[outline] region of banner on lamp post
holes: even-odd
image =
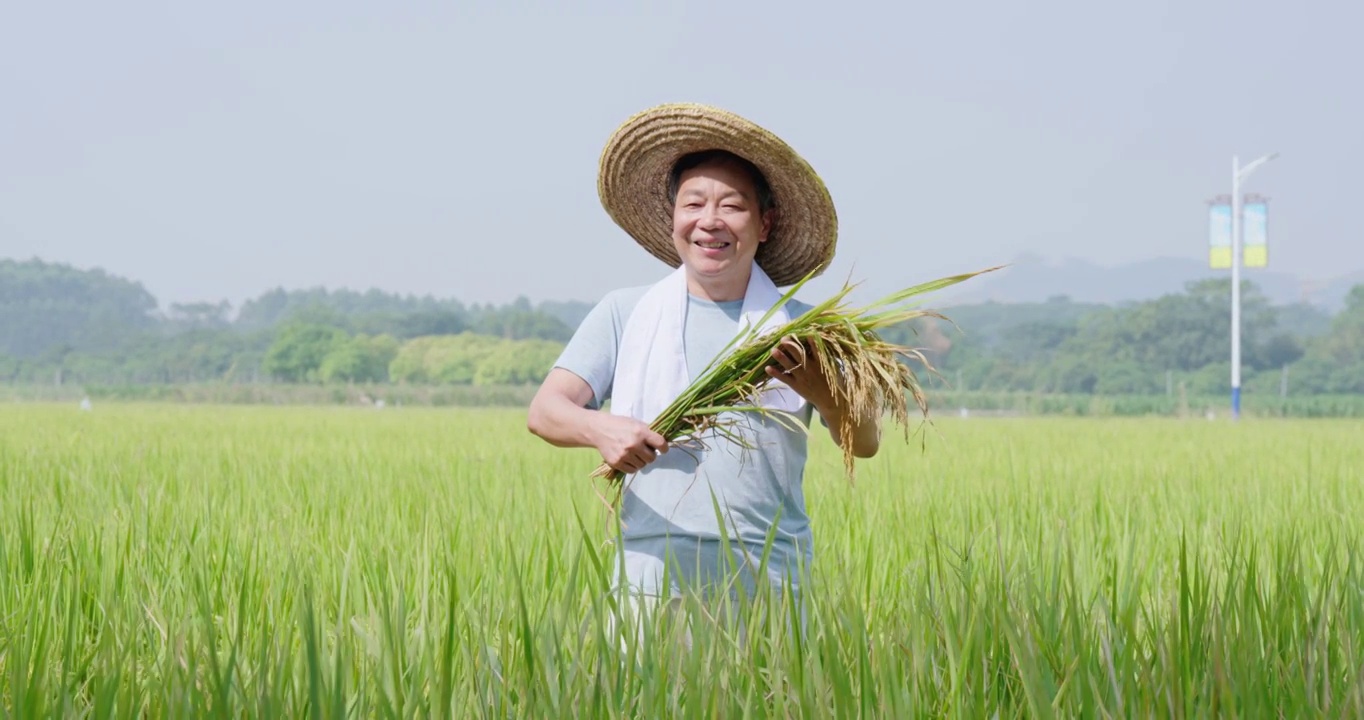
[[[1267,199],[1252,195],[1246,197],[1243,206],[1242,262],[1245,268],[1263,268],[1267,266]]]
[[[1232,210],[1230,197],[1221,196],[1209,202],[1209,264],[1212,269],[1229,269],[1232,265]]]

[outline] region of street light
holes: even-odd
[[[1232,411],[1233,420],[1240,418],[1241,383],[1241,340],[1240,273],[1242,262],[1242,208],[1241,185],[1256,169],[1278,156],[1277,152],[1259,158],[1243,167],[1240,166],[1238,157],[1233,155],[1232,168],[1232,210],[1231,214],[1232,230],[1232,294],[1231,365]]]

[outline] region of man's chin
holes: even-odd
[[[704,277],[721,277],[733,271],[734,263],[733,259],[724,259],[718,260],[707,258],[690,258],[686,262],[688,268],[693,274]]]

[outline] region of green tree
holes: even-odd
[[[1211,396],[1229,394],[1231,386],[1230,379],[1230,359],[1208,364],[1186,375],[1186,390],[1193,395],[1207,395]],[[1243,387],[1251,381],[1254,374],[1243,369],[1242,378]]]
[[[1099,382],[1101,364],[1084,355],[1064,352],[1057,355],[1053,361],[1039,370],[1039,383],[1031,389],[1047,392],[1075,394],[1090,394],[1095,392]]]
[[[467,332],[456,335],[415,338],[402,345],[389,367],[390,377],[396,381],[415,383],[457,384],[471,384],[484,357],[494,351],[500,342],[499,338]]]
[[[509,306],[487,310],[481,313],[472,326],[477,333],[508,339],[523,339],[537,338],[566,342],[572,335],[572,329],[554,316],[534,310],[526,298],[520,297]]]
[[[441,336],[424,336],[411,339],[401,345],[390,364],[388,373],[391,381],[405,383],[420,384],[429,382],[430,378],[426,375],[426,355],[436,343],[440,341]]]
[[[0,259],[0,351],[22,358],[39,358],[58,348],[68,348],[72,351],[103,351],[124,347],[157,328],[157,301],[142,285],[98,270],[79,270],[65,264],[51,264],[36,260],[24,262]]]
[[[1345,308],[1333,319],[1329,333],[1312,340],[1302,361],[1294,365],[1295,386],[1307,392],[1328,393],[1364,393],[1364,285],[1356,285],[1347,296]]]
[[[326,317],[328,323],[371,334],[392,334],[398,337],[412,337],[423,333],[404,333],[399,326],[412,316],[426,317],[457,318],[463,324],[464,308],[460,302],[426,297],[404,296],[374,290],[360,292],[344,289],[332,291],[322,288],[291,290],[276,288],[244,303],[237,319],[238,327],[256,329],[273,327],[287,322]]]
[[[388,380],[390,364],[398,353],[399,343],[395,338],[387,335],[373,336],[358,335],[337,343],[321,362],[318,373],[321,380],[326,383],[347,382],[361,382],[380,383]]]
[[[411,383],[498,385],[536,384],[543,379],[562,350],[563,343],[539,339],[511,340],[467,332],[451,336],[432,336],[412,339],[400,347],[389,366],[389,376],[393,381]]]
[[[1193,372],[1212,363],[1226,360],[1230,333],[1228,302],[1231,283],[1221,280],[1190,282],[1184,294],[1173,294],[1125,307],[1094,312],[1083,319],[1077,332],[1062,343],[1064,353],[1082,358],[1102,377],[1107,367],[1128,366],[1113,377],[1135,378],[1130,368],[1139,366],[1146,377],[1159,378],[1166,371]],[[1261,339],[1275,326],[1274,310],[1252,284],[1243,285],[1243,343],[1253,357]],[[1095,382],[1095,392],[1104,392],[1101,388],[1112,384]],[[1163,389],[1163,383],[1153,380],[1153,389]],[[1128,380],[1115,380],[1118,385],[1130,385]]]
[[[23,367],[24,363],[19,359],[0,352],[0,383],[12,383],[18,381],[24,368]]]
[[[1300,341],[1292,335],[1285,332],[1278,332],[1256,350],[1257,361],[1256,366],[1267,369],[1280,368],[1293,363],[1303,356],[1305,351]]]
[[[467,319],[463,313],[450,310],[429,310],[395,317],[390,323],[396,337],[407,338],[435,335],[456,335],[468,330]]]
[[[1002,330],[1000,354],[1017,363],[1024,364],[1034,364],[1052,359],[1066,342],[1078,332],[1078,324],[1046,319],[1026,322]]]
[[[463,385],[472,384],[482,361],[498,347],[499,339],[495,337],[467,332],[444,338],[444,342],[436,344],[426,356],[426,374],[434,383]]]
[[[1364,361],[1364,284],[1353,287],[1346,299],[1346,306],[1333,320],[1330,332],[1319,339],[1314,348],[1316,356],[1341,365],[1350,365]]]
[[[333,350],[347,341],[348,337],[344,331],[332,326],[312,323],[294,323],[283,327],[265,355],[263,368],[269,375],[286,382],[311,382],[319,379],[318,373],[323,361]]]
[[[1149,368],[1133,362],[1120,362],[1104,365],[1098,369],[1092,391],[1096,394],[1106,395],[1121,394],[1154,394],[1160,389],[1161,383],[1154,372]]]
[[[533,339],[529,340],[504,340],[483,357],[473,379],[474,385],[520,385],[537,384],[545,378],[563,349],[563,344],[555,341]]]

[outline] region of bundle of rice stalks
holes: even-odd
[[[877,331],[922,317],[948,319],[936,312],[902,306],[907,300],[999,269],[995,268],[934,280],[895,293],[862,308],[849,308],[842,303],[854,286],[846,284],[840,292],[779,328],[761,333],[754,328],[738,335],[690,386],[649,425],[671,444],[682,438],[696,437],[712,429],[745,447],[745,441],[736,430],[718,418],[725,413],[748,412],[774,417],[798,429],[805,425],[779,411],[757,405],[758,397],[772,379],[765,370],[772,364],[772,350],[787,337],[807,350],[801,362],[818,362],[826,377],[838,379],[830,384],[840,407],[845,408],[840,436],[849,438],[856,418],[868,414],[889,415],[909,433],[910,398],[925,418],[928,413],[928,400],[909,361],[916,361],[928,372],[936,372],[921,351],[885,341]],[[592,473],[592,477],[607,479],[619,490],[624,474],[604,463]],[[755,328],[762,328],[776,308],[783,305],[816,273],[812,273],[791,289]],[[851,480],[854,461],[851,442],[845,442],[843,450],[845,468]]]

